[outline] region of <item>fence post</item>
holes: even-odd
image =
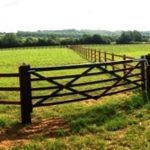
[[[94,61],[95,63],[97,59],[95,58],[97,57],[96,54],[96,50],[94,50]]]
[[[89,49],[87,49],[87,58],[89,62]]]
[[[114,53],[112,53],[112,62],[114,62]],[[115,66],[113,64],[112,66],[112,70],[114,71],[115,70]]]
[[[90,51],[91,50],[87,49],[87,58],[89,62],[90,55]]]
[[[88,59],[88,52],[86,47],[86,59]]]
[[[91,48],[90,52],[91,51],[90,55],[91,59],[90,60],[92,63],[93,57],[93,52]]]
[[[31,119],[32,105],[31,92],[31,88],[30,73],[28,72],[30,68],[30,66],[28,65],[22,65],[19,67],[19,71],[20,87],[20,91],[21,107],[21,121],[23,125],[25,125],[31,123]]]
[[[147,101],[146,92],[146,83],[145,80],[146,82],[145,77],[146,73],[145,75],[146,64],[145,61],[142,61],[141,64],[141,85],[143,97],[145,101]],[[141,59],[144,59],[144,56],[141,56]]]
[[[101,51],[99,51],[99,55],[98,56],[99,58],[99,62],[101,62]]]
[[[107,62],[107,54],[105,50],[104,55],[104,61]],[[107,69],[107,65],[105,65],[105,69]]]
[[[81,49],[83,50],[83,59],[85,56],[85,48]]]
[[[148,101],[150,98],[150,54],[145,56],[146,60],[146,91],[148,95]]]
[[[123,63],[124,75],[125,77],[126,71],[126,63]],[[126,55],[123,55],[123,59],[125,62],[126,59]]]
[[[93,60],[94,56],[93,58],[94,54],[93,56],[94,52],[92,48],[92,57],[91,62],[93,62]]]
[[[104,61],[107,62],[107,54],[105,50],[104,55]]]

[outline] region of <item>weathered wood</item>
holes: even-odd
[[[31,118],[32,106],[31,91],[30,73],[28,71],[30,70],[30,66],[28,65],[23,65],[19,67],[19,72],[20,78],[19,76],[20,82],[20,92],[21,108],[21,121],[23,125],[25,125],[31,123]]]
[[[53,80],[60,79],[66,79],[78,77],[81,77],[81,74],[77,74],[67,75],[58,76],[54,77],[56,76],[48,77],[44,77],[44,75],[41,79],[38,75],[39,74],[32,72],[34,73],[30,73],[36,76],[38,76],[38,78],[32,78],[31,81],[39,81],[53,79]],[[122,69],[118,68],[113,71],[111,70],[112,71],[106,70],[104,73],[103,71],[90,73],[82,75],[82,77],[91,76],[101,75],[104,74],[109,73],[107,74],[113,73],[117,73],[130,70],[131,69],[132,69],[134,68],[130,68]],[[141,73],[137,73],[139,74],[132,75],[134,76],[141,75]],[[134,69],[140,69],[140,67],[135,67]],[[97,67],[99,67],[98,65]]]
[[[114,63],[115,60],[114,53],[112,53],[112,60]],[[115,66],[113,64],[112,66],[112,70],[114,71],[115,70]]]
[[[93,81],[80,83],[72,84],[71,87],[82,86],[96,84],[101,83],[105,82],[104,83],[117,80],[117,78],[113,78],[111,79],[106,79]]]
[[[0,91],[8,91],[6,92],[11,91],[20,91],[20,87],[0,87]]]
[[[79,98],[77,99],[71,100],[73,99],[69,100],[61,101],[48,103],[34,104],[33,103],[33,107],[37,107],[50,106],[61,104],[63,104],[75,102],[83,101],[90,100],[88,99],[83,98]]]
[[[0,77],[4,77],[2,78],[9,77],[19,77],[19,74],[17,73],[0,73]]]
[[[92,62],[92,49],[90,49],[90,62]]]
[[[107,62],[107,54],[105,50],[104,55],[104,61]],[[105,65],[105,69],[107,69],[107,65]]]
[[[141,62],[141,86],[143,98],[145,102],[147,102],[146,89],[146,71],[145,73],[146,69],[146,63],[145,62]],[[141,59],[144,59],[144,56],[141,56]]]
[[[18,101],[12,101],[0,100],[0,104],[7,105],[19,105],[22,104]]]
[[[123,69],[125,69],[126,69],[126,65],[128,64],[124,63],[123,64]],[[125,62],[126,58],[126,55],[123,55],[123,59]],[[126,73],[126,71],[124,70],[124,76]]]
[[[96,56],[97,58],[96,54],[96,50],[94,50],[94,61],[95,63],[97,61]]]
[[[148,97],[148,101],[150,98],[150,55],[146,55],[145,57],[146,61],[146,82],[147,80],[146,85],[146,89]]]
[[[140,86],[136,86],[134,87],[133,87],[121,90],[113,92],[108,93],[103,95],[104,96],[108,96],[116,94],[121,93],[128,91],[134,90],[135,89],[140,88]]]
[[[100,50],[98,55],[99,57],[99,62],[101,62],[101,51]]]
[[[38,91],[49,90],[59,88],[56,86],[52,86],[48,87],[39,87],[31,88],[32,91]]]
[[[114,87],[112,86],[108,86],[97,88],[92,89],[88,90],[80,90],[80,92],[84,93],[82,92],[86,93],[84,92],[90,92],[104,90],[111,87],[112,88],[113,88],[126,85],[129,84],[134,84],[136,82],[140,82],[141,81],[139,78],[138,80],[134,80],[130,83],[124,83],[118,84]],[[68,93],[61,93],[56,95],[50,96],[53,97],[57,97],[68,96],[76,94],[77,94],[79,93],[70,92]],[[33,96],[32,99],[36,99],[45,98],[49,97],[49,95],[43,95],[41,96]]]
[[[142,79],[141,87],[144,92],[146,89],[145,75],[145,62],[141,62],[141,81]],[[142,56],[141,59],[144,59],[144,56]]]
[[[75,69],[86,68],[92,66],[96,66],[94,67],[98,66],[113,65],[117,65],[126,63],[141,62],[145,60],[142,59],[134,59],[130,60],[126,60],[124,61],[120,60],[122,61],[107,62],[101,62],[91,63],[79,64],[69,65],[59,66],[45,67],[39,68],[41,67],[37,68],[33,68],[28,72],[32,72],[31,73],[35,71],[39,71],[37,72],[43,71],[47,71],[58,70],[71,69]]]

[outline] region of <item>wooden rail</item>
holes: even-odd
[[[20,87],[11,87],[13,86],[9,87],[1,87],[0,85],[0,92],[20,92]],[[19,73],[0,73],[0,79],[3,80],[3,78],[8,78],[6,79],[11,78],[19,78]],[[4,104],[9,105],[20,105],[20,99],[19,101],[9,100],[0,100],[0,104],[6,105]]]
[[[32,109],[36,107],[49,106],[68,103],[88,100],[90,99],[97,100],[104,96],[108,96],[127,91],[133,90],[139,88],[146,89],[145,83],[146,79],[141,76],[145,76],[145,70],[143,70],[142,66],[145,65],[145,58],[140,59],[131,59],[115,61],[99,62],[95,62],[83,64],[69,65],[60,66],[44,67],[32,68],[28,65],[26,66],[21,66],[19,70],[20,76],[21,105],[22,124],[26,124],[31,123],[31,115]],[[102,55],[101,53],[89,50],[81,53],[87,57],[89,56],[90,58],[94,56],[98,53],[98,55]],[[48,83],[44,86],[37,87],[36,84],[31,83],[40,82]],[[43,95],[39,94],[41,91],[45,91]],[[123,66],[127,64],[131,65],[124,68]],[[113,57],[111,58],[114,60],[114,55],[107,54]],[[57,74],[52,75],[54,71]],[[103,59],[99,57],[95,59]],[[47,76],[45,72],[49,72]],[[141,78],[137,78],[140,74]],[[106,52],[104,56],[107,56]],[[122,68],[119,68],[121,64]],[[76,71],[80,69],[80,72]]]
[[[61,104],[75,102],[92,99],[94,100],[98,100],[102,97],[133,90],[139,88],[141,88],[147,95],[150,99],[150,55],[145,56],[140,59],[135,59],[131,57],[124,56],[94,50],[80,47],[70,47],[83,57],[91,61],[90,63],[82,64],[69,65],[59,66],[43,67],[33,68],[28,65],[23,65],[19,67],[19,73],[6,73],[0,74],[0,79],[5,78],[18,78],[19,82],[20,83],[18,87],[0,87],[0,91],[20,92],[20,98],[19,102],[17,101],[1,100],[0,104],[19,105],[21,106],[21,120],[22,124],[26,124],[31,123],[31,113],[35,107],[48,106]],[[44,82],[43,86],[39,86],[37,82]],[[116,57],[123,58],[116,61]],[[55,72],[55,74],[52,73]]]
[[[69,46],[69,48],[70,48],[79,54],[86,59],[92,62],[103,62],[112,61],[116,61],[120,60],[120,58],[123,60],[134,59],[136,58],[125,55],[116,54],[104,51],[93,49],[89,48],[85,48],[81,46],[77,45],[72,45],[74,46]]]
[[[78,45],[72,45],[74,46],[69,46],[69,48],[70,48],[76,52],[82,57],[85,59],[86,59],[91,62],[108,62],[119,61],[120,59],[124,61],[127,60],[131,60],[136,58],[125,55],[116,54],[104,51],[88,48],[83,47]],[[125,69],[128,67],[133,67],[135,66],[127,63],[124,63],[123,66],[124,70]],[[113,65],[112,64],[113,70],[118,69]]]

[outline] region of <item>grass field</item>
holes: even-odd
[[[27,150],[35,149],[36,150],[71,150],[99,150],[103,149],[112,150],[128,150],[132,149],[135,150],[137,149],[150,150],[150,103],[145,103],[139,90],[135,92],[129,92],[110,97],[102,98],[101,101],[92,101],[92,100],[84,102],[69,104],[56,106],[39,108],[34,109],[32,116],[33,120],[33,124],[25,127],[23,127],[19,124],[20,112],[19,107],[9,106],[0,106],[0,149]],[[37,49],[12,50],[0,51],[0,60],[1,72],[18,72],[18,66],[24,62],[34,67],[39,66],[48,66],[77,63],[85,63],[86,61],[69,49],[63,48],[35,48]],[[150,49],[150,45],[130,45],[128,46],[93,46],[93,48],[98,48],[110,51],[113,49],[114,53],[125,53],[136,57],[148,53],[148,49]],[[13,85],[17,84],[17,81],[0,81],[4,85]],[[3,93],[6,98],[11,98],[8,93]],[[15,98],[15,95],[11,96]]]
[[[94,45],[90,46],[88,45],[87,47],[95,49],[98,49],[102,51],[112,52],[118,54],[127,54],[125,55],[134,57],[139,58],[144,55],[150,54],[150,44],[132,44],[128,45]]]

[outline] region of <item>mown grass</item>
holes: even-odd
[[[0,106],[0,149],[27,150],[62,150],[71,149],[75,150],[112,149],[116,150],[125,149],[139,149],[150,150],[150,115],[149,117],[150,109],[150,104],[143,99],[140,89],[133,92],[128,92],[114,96],[101,98],[99,101],[90,100],[90,101],[48,107],[36,108],[33,111],[32,116],[33,126],[31,125],[25,127],[19,126],[20,111],[19,107],[9,106]],[[16,72],[19,65],[24,62],[33,66],[47,66],[77,63],[84,63],[86,61],[73,52],[65,48],[56,48],[42,49],[39,48],[30,50],[24,49],[23,51],[17,50],[9,51],[11,50],[4,51],[0,51],[2,62],[0,61],[2,67],[0,72]],[[9,84],[14,85],[13,81],[5,80],[4,84]],[[4,92],[4,96],[9,94]]]
[[[124,94],[124,97],[121,95],[111,97],[111,102],[109,97],[102,100],[102,102],[96,102],[92,104],[82,103],[71,104],[62,106],[55,106],[51,108],[51,114],[49,111],[49,117],[44,115],[46,113],[43,111],[48,111],[47,108],[38,114],[38,110],[35,112],[37,117],[46,118],[50,118],[55,116],[60,117],[66,120],[70,127],[70,131],[66,131],[62,128],[58,129],[59,130],[55,136],[55,138],[47,137],[46,134],[35,135],[31,138],[29,143],[22,146],[20,144],[16,144],[13,149],[20,149],[24,150],[37,149],[58,149],[62,150],[67,149],[112,149],[144,149],[148,150],[150,147],[149,141],[150,143],[150,118],[149,114],[150,110],[150,104],[144,102],[140,94],[132,94],[128,95]],[[48,133],[51,131],[47,131]]]
[[[82,63],[87,62],[87,61],[83,59],[79,56],[66,48],[50,47],[44,48],[36,47],[38,48],[24,48],[8,49],[4,49],[0,50],[0,59],[1,57],[0,64],[0,68],[1,66],[0,72],[18,72],[18,67],[23,63],[31,65],[31,67],[39,67],[59,65],[74,64],[78,63]]]
[[[131,56],[136,58],[140,58],[140,57],[145,55],[150,54],[150,44],[128,44],[130,45],[126,44],[128,45],[89,45],[85,47],[87,47],[95,49],[98,49],[102,51],[112,52],[118,54],[123,54],[121,55],[126,54],[127,56]]]
[[[26,48],[28,49],[23,48],[19,49],[20,48],[14,49],[5,49],[0,50],[0,73],[18,73],[19,66],[24,63],[27,64],[28,64],[32,67],[43,67],[59,65],[72,64],[83,63],[88,62],[76,54],[72,51],[71,51],[66,48],[60,48],[56,47],[50,48],[52,47],[44,48],[40,48],[36,47],[38,48],[30,48],[32,49]],[[1,87],[18,87],[19,83],[19,79],[17,78],[1,78],[0,83]],[[7,92],[10,94],[6,94],[5,92],[0,92],[0,99],[4,99],[2,100],[8,99],[13,100],[13,99],[17,100],[19,99],[18,94],[19,96],[19,93],[11,92]]]

